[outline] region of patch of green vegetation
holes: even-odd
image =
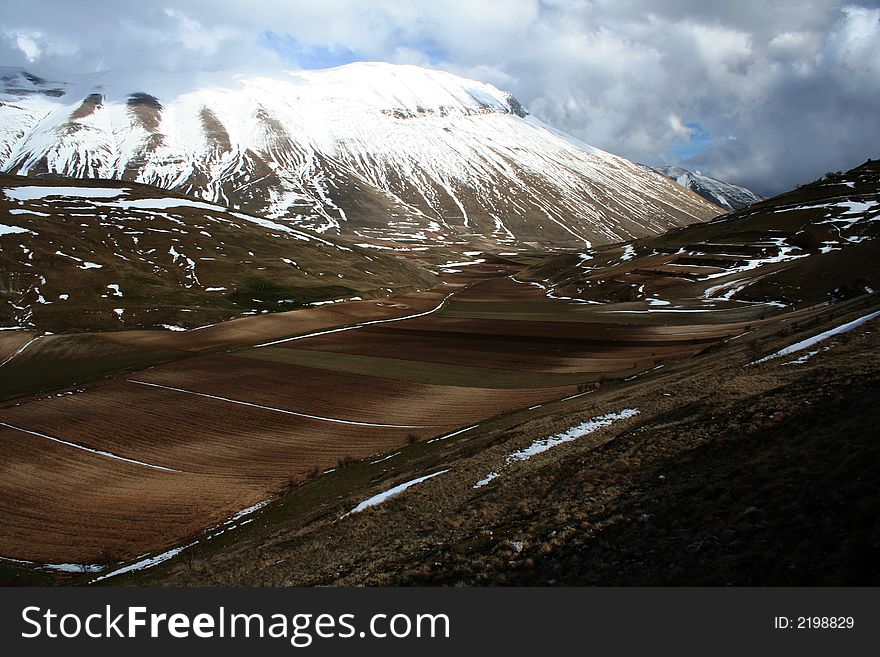
[[[293,300],[298,305],[306,305],[313,302],[355,296],[357,291],[352,288],[341,285],[307,286],[296,286],[282,285],[264,278],[252,277],[242,281],[237,290],[226,298],[239,305],[252,307],[254,298],[264,302],[276,303],[285,300]]]
[[[275,347],[264,347],[230,354],[235,356],[337,371],[430,384],[465,387],[512,389],[554,387],[570,385],[597,380],[599,374],[583,373],[564,374],[520,371],[465,366],[360,355]]]
[[[495,319],[529,321],[592,322],[608,320],[598,318],[595,307],[587,304],[568,303],[564,301],[550,302],[544,300],[534,301],[473,301],[459,300],[452,298],[439,314],[446,317],[473,319]]]
[[[55,390],[92,381],[115,374],[175,360],[187,356],[181,352],[140,347],[114,342],[96,335],[83,334],[44,338],[3,366],[0,382],[0,401],[21,396],[46,393]]]
[[[15,586],[19,587],[32,586],[50,586],[60,582],[57,574],[49,571],[37,569],[29,565],[23,564],[18,564],[6,561],[0,561],[0,585],[5,586]]]

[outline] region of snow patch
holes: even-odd
[[[34,186],[24,186],[22,187],[3,189],[6,198],[21,201],[43,199],[50,197],[67,197],[92,199],[107,198],[115,198],[128,194],[131,190],[127,188],[72,187]]]
[[[0,224],[0,236],[8,234],[29,234],[36,235],[36,233],[28,229],[17,226],[12,226]]]
[[[480,488],[488,484],[495,479],[500,476],[498,472],[492,471],[485,477],[479,481],[475,484],[474,484],[473,488],[476,489]]]
[[[525,461],[558,445],[578,439],[610,425],[617,421],[627,419],[638,415],[640,411],[636,409],[624,409],[617,413],[610,413],[592,418],[563,432],[535,441],[527,447],[507,455],[507,461]]]
[[[367,499],[359,504],[342,517],[361,512],[370,507],[376,506],[400,494],[411,487],[432,478],[444,474],[450,470],[446,469],[441,471],[420,477],[400,484]]]

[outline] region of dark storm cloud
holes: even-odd
[[[74,2],[6,0],[0,8],[0,64],[29,65],[41,72],[81,72],[107,68],[216,69],[237,66],[323,66],[361,58],[430,65],[480,79],[514,92],[535,115],[595,145],[644,163],[676,163],[683,156],[691,158],[686,164],[769,195],[832,170],[849,167],[880,153],[880,13],[875,2],[741,0],[737,2],[614,0],[518,0],[483,2],[456,0],[416,3],[391,0],[286,1],[129,3],[92,1]]]

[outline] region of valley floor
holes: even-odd
[[[661,320],[608,311],[616,307],[550,299],[537,286],[516,282],[514,263],[492,258],[447,281],[446,288],[389,301],[334,305],[335,326],[322,309],[255,318],[186,333],[132,332],[103,337],[116,345],[149,345],[170,357],[55,393],[13,399],[0,408],[0,434],[5,450],[0,575],[6,583],[85,582],[122,570],[112,583],[260,585],[377,584],[585,584],[866,583],[875,580],[877,447],[869,430],[880,370],[876,319],[793,355],[756,362],[786,346],[876,311],[876,294],[784,312],[760,302],[733,305],[721,302],[696,323],[689,313],[664,313]],[[20,353],[8,363],[31,369],[40,362],[41,350]]]

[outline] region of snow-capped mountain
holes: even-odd
[[[705,175],[699,172],[693,172],[683,168],[674,166],[658,166],[651,169],[675,181],[679,184],[693,191],[709,201],[728,210],[739,210],[764,199],[765,198],[744,187],[716,179]]]
[[[347,236],[371,245],[465,242],[606,243],[654,233],[717,215],[717,207],[629,161],[584,144],[531,116],[512,96],[492,86],[436,70],[378,63],[358,63],[319,71],[246,71],[207,73],[106,72],[50,81],[17,68],[0,68],[0,170],[26,175],[56,173],[72,176],[130,180],[163,187],[314,230]]]

